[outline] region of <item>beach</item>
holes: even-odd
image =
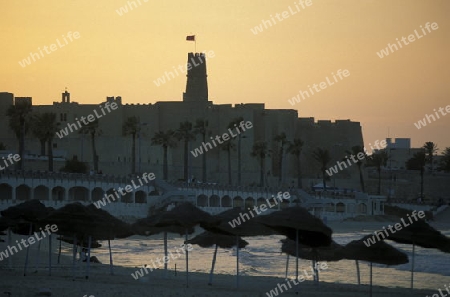
[[[107,242],[102,242],[103,247],[92,252],[103,264],[91,264],[90,277],[86,279],[86,263],[77,262],[76,276],[73,280],[71,260],[71,245],[63,244],[63,252],[60,265],[56,263],[58,244],[54,239],[52,245],[52,276],[48,276],[48,241],[43,240],[38,260],[38,268],[36,273],[37,245],[30,248],[28,272],[27,276],[23,276],[25,250],[12,256],[13,269],[8,269],[8,258],[0,262],[0,294],[11,291],[11,296],[38,296],[40,291],[43,297],[46,292],[50,292],[52,296],[82,297],[96,296],[184,296],[195,297],[218,296],[276,296],[273,290],[277,288],[278,294],[285,296],[369,296],[369,271],[367,263],[360,262],[361,272],[361,285],[357,286],[354,261],[345,260],[327,263],[328,268],[320,272],[320,283],[314,283],[311,276],[296,286],[289,287],[287,283],[295,279],[295,262],[292,256],[289,266],[288,282],[285,278],[286,255],[280,253],[278,248],[280,236],[245,238],[250,243],[248,247],[240,251],[240,288],[236,289],[235,263],[235,249],[219,249],[212,287],[208,284],[213,248],[203,249],[195,245],[189,255],[189,288],[186,288],[185,257],[184,255],[168,263],[169,270],[167,275],[161,267],[137,279],[130,275],[163,255],[161,235],[149,237],[134,236],[128,239],[112,241],[114,264],[114,275],[110,275],[109,258],[107,251]],[[424,296],[438,293],[438,289],[450,284],[449,255],[430,249],[416,248],[415,290],[409,289],[410,280],[409,263],[399,267],[387,267],[383,265],[373,265],[373,296]],[[340,243],[348,242],[352,238],[359,238],[389,224],[389,221],[379,221],[373,218],[365,222],[357,221],[331,222],[330,226],[334,231],[333,238]],[[447,217],[444,215],[430,223],[448,236],[450,228]],[[170,234],[168,244],[169,251],[183,243],[183,239],[176,235]],[[300,272],[310,269],[310,261],[300,259]],[[411,246],[392,244],[410,254]],[[7,245],[3,242],[0,249],[4,250]],[[26,238],[13,235],[13,242],[18,238]]]

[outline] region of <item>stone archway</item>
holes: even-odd
[[[0,185],[0,200],[12,200],[13,196],[13,188],[9,184],[3,183],[1,184]]]
[[[21,201],[26,201],[31,199],[31,188],[28,186],[24,184],[22,184],[16,188],[16,200]]]

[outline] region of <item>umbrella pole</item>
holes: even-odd
[[[289,259],[289,254],[287,254],[286,263],[285,280],[286,279],[288,278],[288,273]]]
[[[240,236],[236,235],[236,266],[237,267],[236,272],[236,277],[237,275],[236,282],[236,287],[239,288],[239,237]]]
[[[360,271],[359,264],[358,260],[355,260],[356,267],[357,273],[357,278],[358,286],[360,286]]]
[[[38,263],[40,258],[39,256],[41,245],[41,240],[40,242],[39,240],[37,249],[36,253],[35,268],[35,273],[37,273],[38,269],[38,264],[40,263]]]
[[[75,263],[77,251],[77,240],[76,235],[74,235],[73,246],[73,259],[72,268],[73,280],[75,280]]]
[[[8,230],[8,246],[9,246],[13,245],[11,244],[12,238],[12,234],[11,227],[9,227]],[[12,267],[12,257],[8,257],[8,265],[11,270]]]
[[[213,274],[214,269],[216,261],[216,258],[218,247],[217,243],[215,246],[215,250],[213,256],[212,265],[210,273],[209,281],[208,285],[212,286]]]
[[[413,289],[413,285],[414,273],[414,269],[415,253],[415,242],[413,241],[412,257],[411,270],[411,289]]]
[[[59,247],[58,258],[57,263],[60,264],[60,259],[61,253],[62,241],[60,237],[59,243]]]
[[[188,235],[188,229],[186,229],[185,239],[185,243],[184,247],[186,252],[186,286],[188,289],[189,285],[189,277],[188,260],[188,256],[189,252],[187,247]]]
[[[49,237],[49,276],[51,276],[51,270],[52,266],[51,262],[52,256],[51,249],[52,251],[52,237],[50,232]]]
[[[371,261],[370,264],[370,297],[372,297],[372,266],[373,266]]]
[[[299,264],[299,241],[298,243],[299,238],[298,229],[296,229],[296,279],[298,282],[298,278],[299,274],[298,272]],[[298,295],[299,290],[297,285],[296,287],[296,294]]]
[[[29,251],[30,245],[28,245],[26,252],[26,256],[24,268],[24,276],[26,276],[27,269],[29,256]],[[31,236],[32,230],[32,223],[30,223],[29,234],[29,236]]]
[[[110,239],[108,239],[108,243],[110,258],[110,273],[111,275],[115,274],[113,272],[113,261],[111,248]]]
[[[90,265],[90,260],[91,246],[92,236],[89,236],[88,239],[88,253],[86,261],[87,262],[86,277],[84,278],[89,279]]]
[[[167,238],[167,233],[168,232],[164,231],[164,250],[165,260],[168,259],[168,255]],[[164,278],[168,278],[167,277],[168,261],[164,261]]]

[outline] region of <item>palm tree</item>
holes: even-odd
[[[328,167],[328,164],[331,160],[330,154],[328,150],[326,149],[316,148],[316,150],[314,150],[312,155],[315,160],[320,163],[321,167],[322,176],[323,182],[323,189],[325,192],[326,188],[326,171]]]
[[[421,151],[414,154],[413,157],[406,162],[406,166],[408,170],[418,170],[420,171],[421,181],[421,187],[420,196],[423,200],[424,182],[424,175],[425,167],[427,160],[426,154],[425,151]]]
[[[231,151],[235,149],[235,145],[232,141],[232,139],[228,140],[230,141],[223,142],[221,146],[222,150],[227,151],[227,159],[228,177],[228,184],[231,185],[232,185],[232,179],[231,160]]]
[[[242,137],[241,134],[238,134],[238,146],[237,144],[238,150],[238,175],[237,177],[238,181],[237,183],[239,187],[241,184],[241,141]],[[243,117],[241,116],[234,119],[229,123],[227,128],[230,129],[234,129],[237,125],[238,127],[239,123],[243,121]]]
[[[94,169],[95,172],[98,172],[98,157],[96,149],[96,145],[95,140],[96,136],[100,136],[101,135],[101,131],[99,128],[99,121],[100,120],[96,119],[94,120],[96,121],[90,122],[86,125],[83,126],[79,131],[79,133],[86,134],[90,135],[91,138],[92,148],[93,159]]]
[[[32,119],[32,131],[35,136],[40,140],[41,144],[41,155],[45,155],[45,145],[47,142],[48,160],[48,169],[51,173],[53,170],[53,140],[55,135],[58,130],[59,124],[57,121],[57,117],[56,113],[50,112],[39,114],[35,114]]]
[[[434,153],[436,153],[438,149],[437,144],[436,144],[432,142],[427,142],[423,145],[423,149],[424,149],[427,156],[427,161],[430,163],[431,167],[431,174],[433,171],[433,157]]]
[[[24,170],[23,166],[25,143],[25,134],[27,133],[29,126],[29,114],[31,113],[32,107],[30,102],[25,101],[20,103],[16,102],[16,104],[9,107],[6,114],[9,118],[9,125],[16,135],[19,141],[19,155],[21,156],[20,160],[16,163],[18,170]]]
[[[196,139],[194,134],[192,130],[193,130],[192,122],[186,121],[181,123],[180,124],[179,128],[175,131],[175,136],[179,141],[183,141],[184,143],[184,179],[186,182],[189,178],[188,166],[189,150],[189,142]]]
[[[450,172],[450,147],[446,147],[443,153],[442,152],[442,156],[440,164],[440,169],[446,171],[446,172]]]
[[[206,141],[206,136],[208,132],[207,128],[208,126],[208,120],[198,119],[197,118],[194,128],[194,134],[198,134],[202,135],[202,140],[204,144]],[[206,153],[205,151],[202,155],[202,181],[205,182],[207,181],[206,172],[207,171],[206,164]]]
[[[265,159],[268,154],[267,146],[267,142],[263,141],[258,141],[256,142],[255,142],[252,148],[251,155],[253,157],[255,157],[259,159],[260,163],[260,187],[264,187],[264,181],[265,163]]]
[[[382,151],[377,152],[367,157],[367,162],[366,166],[370,167],[371,166],[376,167],[378,175],[378,187],[377,194],[380,195],[381,193],[381,167],[386,167],[387,163],[389,157],[386,151],[382,149]]]
[[[295,138],[293,141],[288,143],[288,147],[286,152],[291,154],[295,156],[297,159],[297,170],[298,188],[302,188],[301,168],[301,155],[304,143],[300,138]]]
[[[136,136],[140,131],[140,122],[139,118],[135,116],[132,116],[127,118],[123,124],[122,128],[123,132],[122,130],[124,136],[131,135],[132,139],[132,160],[131,173],[134,174],[136,173]]]
[[[367,155],[365,152],[363,147],[356,145],[358,146],[353,146],[351,149],[351,151],[346,151],[346,153],[354,156],[353,160],[354,159],[358,160],[357,161],[356,163],[358,167],[360,181],[361,187],[362,192],[365,192],[365,188],[363,174],[362,170],[363,160],[360,160],[360,159],[357,155],[362,153],[366,159]]]
[[[165,132],[161,131],[155,133],[154,137],[152,137],[151,142],[152,145],[158,145],[162,146],[163,150],[163,178],[164,180],[168,180],[168,147],[172,148],[176,146],[176,144],[174,140],[174,131],[170,130],[169,130]]]
[[[38,139],[40,143],[40,153],[41,157],[46,155],[45,151],[45,147],[47,139],[47,135],[45,130],[45,126],[41,125],[43,124],[41,120],[41,114],[33,114],[31,118],[31,123],[32,121],[31,127],[31,131],[34,137]]]
[[[58,129],[60,124],[57,120],[57,114],[52,112],[46,112],[41,115],[41,122],[47,135],[46,134],[46,139],[48,146],[48,151],[49,171],[52,172],[53,170],[53,140]]]
[[[288,142],[285,132],[282,132],[274,137],[274,141],[277,143],[280,143],[279,160],[279,184],[283,183],[282,182],[283,176],[283,163],[284,147]]]

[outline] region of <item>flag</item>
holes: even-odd
[[[188,41],[195,41],[195,35],[189,35],[191,36],[187,36],[186,39]]]

